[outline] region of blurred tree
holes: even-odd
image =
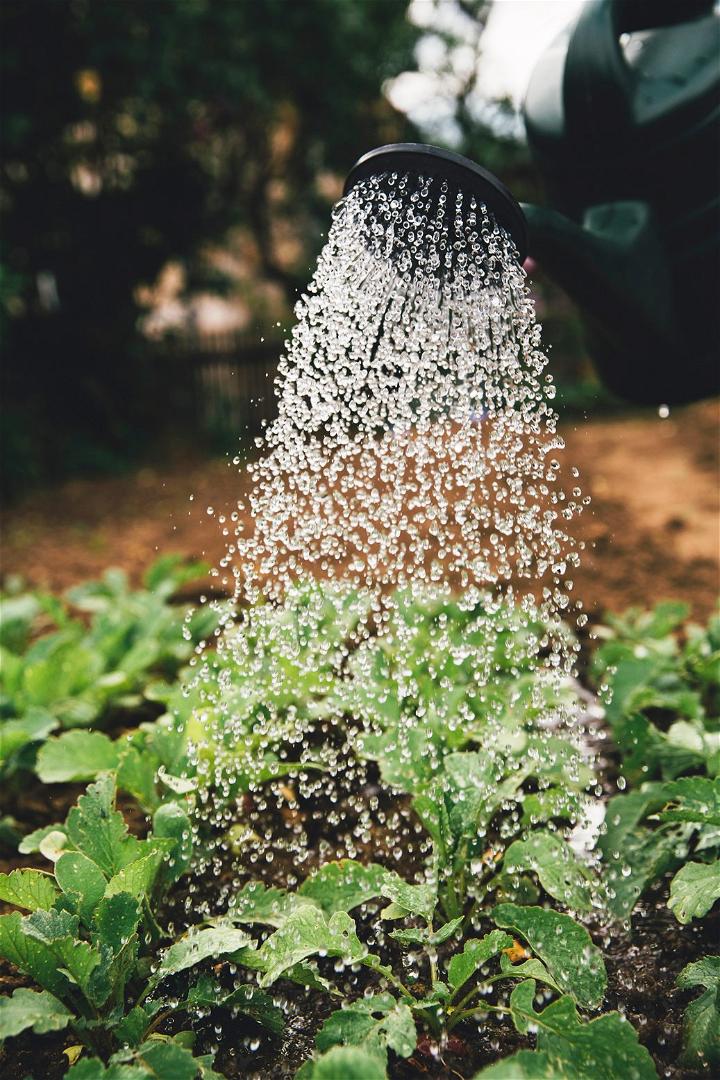
[[[520,189],[521,197],[525,197],[532,173],[529,151],[522,133],[522,124],[511,101],[489,99],[479,80],[483,70],[483,38],[492,6],[491,0],[416,0],[409,9],[409,17],[422,32],[416,49],[417,69],[403,73],[389,85],[390,101],[411,99],[410,114],[427,140],[453,149],[479,162]]]
[[[6,482],[15,485],[124,460],[140,448],[168,407],[143,360],[137,333],[136,286],[152,280],[169,258],[190,259],[202,243],[222,236],[232,224],[245,223],[255,238],[263,273],[290,292],[306,275],[315,242],[309,222],[328,213],[317,178],[326,170],[345,170],[366,147],[403,136],[406,124],[381,95],[383,80],[410,66],[418,32],[407,21],[405,0],[35,0],[5,0],[0,8],[2,83],[2,171],[3,249],[0,282]],[[273,238],[274,221],[284,216],[302,225],[309,242],[295,268],[279,261]]]

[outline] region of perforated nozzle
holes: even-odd
[[[500,226],[510,235],[518,252],[520,262],[524,261],[528,248],[527,224],[521,208],[505,185],[491,173],[469,159],[451,151],[425,144],[409,143],[398,143],[383,146],[370,151],[358,160],[346,178],[344,192],[346,196],[358,182],[369,177],[392,173],[432,177],[446,180],[450,191],[461,191],[465,196],[474,195],[477,201],[484,204]]]

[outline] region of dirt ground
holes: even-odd
[[[676,409],[664,420],[655,411],[587,419],[566,418],[560,429],[566,441],[565,468],[575,464],[580,469],[582,489],[592,496],[592,504],[574,524],[575,534],[587,544],[583,565],[575,577],[575,592],[593,617],[634,604],[647,605],[662,599],[681,599],[691,603],[696,618],[706,617],[714,607],[720,587],[720,468],[719,443],[720,401],[713,401]],[[3,514],[2,575],[19,574],[31,585],[60,589],[100,573],[108,565],[123,566],[136,581],[157,553],[171,550],[215,562],[225,550],[218,515],[231,512],[244,485],[236,467],[223,460],[194,458],[142,470],[130,476],[71,482],[50,491],[36,492]]]

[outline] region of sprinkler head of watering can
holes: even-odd
[[[527,255],[528,237],[526,221],[520,206],[502,182],[491,173],[469,159],[451,151],[425,144],[411,143],[395,143],[373,149],[361,157],[348,174],[344,188],[345,196],[361,181],[373,177],[381,179],[395,174],[439,179],[447,182],[449,195],[460,192],[466,197],[474,196],[478,204],[483,204],[496,222],[512,239],[521,264]]]

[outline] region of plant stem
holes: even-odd
[[[415,1013],[418,1017],[432,1033],[437,1038],[442,1037],[443,1028],[441,1023],[438,1018],[437,1014],[431,1009],[420,1009]]]
[[[484,1004],[476,1006],[472,1009],[466,1010],[458,1014],[454,1020],[453,1026],[465,1019],[484,1013],[491,1012],[498,1014],[511,1015],[511,1010],[508,1008]]]
[[[507,973],[503,972],[491,977],[484,980],[470,989],[450,1010],[448,1020],[448,1030],[451,1030],[456,1025],[468,1002],[487,987],[500,980],[508,978]]]
[[[446,921],[450,921],[460,913],[460,907],[457,895],[453,886],[452,880],[450,878],[442,888],[440,899],[441,906]]]
[[[172,1007],[161,1011],[153,1018],[153,1022],[149,1025],[144,1034],[143,1041],[153,1032],[154,1032],[163,1021],[175,1011]]]
[[[437,971],[437,954],[430,943],[426,951],[429,961],[431,981],[431,985],[434,985],[437,981],[438,972]],[[427,927],[429,935],[433,935],[433,926],[432,921],[430,918],[427,922]]]
[[[417,1000],[410,990],[404,985],[400,979],[395,976],[391,969],[381,964],[366,964],[372,970],[383,976],[397,987],[404,997],[414,1002]]]

